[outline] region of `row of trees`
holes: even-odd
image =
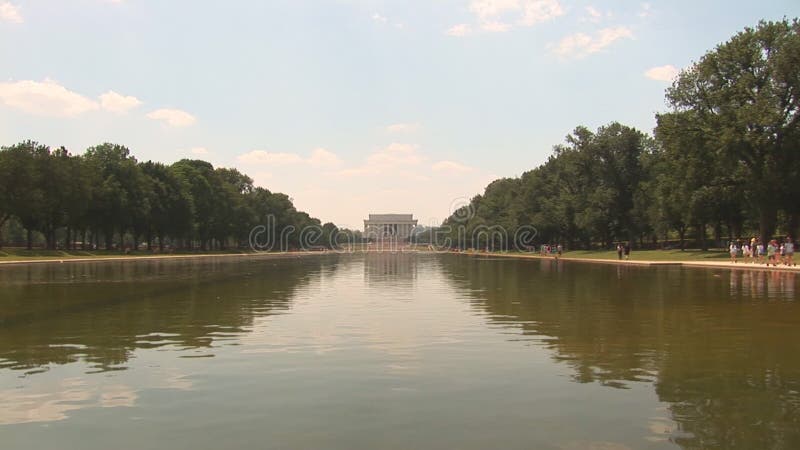
[[[539,242],[557,242],[573,247],[609,246],[620,241],[634,244],[676,238],[682,243],[693,235],[704,249],[708,238],[743,237],[755,234],[766,240],[778,232],[796,237],[800,223],[800,27],[799,21],[762,22],[755,28],[747,28],[680,73],[665,95],[672,110],[658,115],[654,137],[615,122],[594,131],[579,126],[543,165],[516,178],[499,179],[444,222],[452,230],[466,226],[466,236],[477,236],[472,230],[494,226],[502,227],[510,237],[523,225],[536,226]],[[499,234],[483,233],[482,241],[465,243],[473,247],[514,245]]]
[[[28,141],[0,149],[0,230],[8,222],[17,222],[26,231],[28,249],[40,232],[48,248],[75,248],[78,241],[81,247],[138,249],[141,242],[149,249],[159,247],[214,249],[246,245],[250,231],[255,225],[272,224],[278,235],[289,227],[298,230],[314,225],[332,234],[333,224],[320,225],[320,221],[296,209],[287,195],[254,186],[252,179],[235,169],[215,168],[206,161],[185,159],[170,165],[149,161],[139,163],[123,145],[104,144],[89,148],[83,155],[73,156],[64,147],[53,149],[35,142]],[[286,233],[288,246],[299,247],[299,233]]]

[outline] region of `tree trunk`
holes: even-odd
[[[26,229],[27,235],[27,250],[32,250],[32,233],[31,229]]]
[[[66,233],[64,245],[66,251],[67,250],[68,251],[72,249],[71,242],[71,237],[72,231],[70,226],[66,226]]]
[[[46,249],[51,250],[55,249],[54,235],[53,231],[49,229],[46,227],[43,234],[44,234],[46,243]]]
[[[2,249],[3,245],[3,228],[10,216],[11,215],[7,214],[0,218],[0,249]]]
[[[787,225],[787,233],[792,239],[796,241],[798,231],[800,231],[800,213],[790,213]],[[1,239],[0,241],[0,247],[2,244]]]
[[[701,224],[698,228],[698,237],[700,245],[701,250],[703,251],[707,251],[708,247],[706,237],[706,224]]]
[[[765,246],[769,241],[771,239],[775,229],[777,218],[777,213],[775,210],[762,208],[760,211],[759,216],[759,232],[761,239]]]

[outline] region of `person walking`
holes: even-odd
[[[745,242],[742,246],[742,255],[745,263],[749,263],[751,260],[752,255],[751,250],[751,248],[747,240]]]
[[[794,250],[794,243],[791,237],[787,236],[785,240],[784,248],[785,252],[785,264],[788,266],[796,266],[793,260]]]
[[[737,263],[738,248],[737,247],[736,243],[732,240],[729,245],[729,253],[731,258],[731,262],[733,263]]]
[[[631,249],[630,243],[626,243],[624,246],[624,250],[625,260],[629,260]]]
[[[623,245],[620,243],[618,243],[616,248],[618,256],[618,260],[622,260],[623,252]]]
[[[776,260],[777,244],[775,240],[771,240],[767,246],[767,260],[766,265],[768,266],[772,263],[777,266]]]

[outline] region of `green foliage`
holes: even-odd
[[[655,138],[614,122],[593,132],[582,126],[575,129],[544,164],[516,179],[501,179],[489,185],[483,195],[475,197],[467,208],[452,215],[444,224],[450,227],[454,243],[460,226],[466,234],[466,246],[479,247],[486,245],[471,232],[482,226],[499,225],[506,229],[509,238],[525,223],[538,229],[538,243],[558,242],[571,247],[611,246],[613,242],[655,241],[677,235],[683,247],[688,231],[693,229],[701,247],[705,249],[708,226],[715,230],[719,241],[722,228],[726,226],[730,237],[741,237],[746,230],[759,232],[763,240],[771,237],[777,226],[795,236],[800,226],[800,185],[796,182],[800,173],[800,22],[784,20],[779,22],[763,22],[753,29],[745,29],[682,72],[666,95],[672,111],[657,115]]]
[[[29,247],[34,233],[42,235],[49,249],[56,249],[56,234],[64,236],[64,247],[68,248],[82,235],[82,246],[88,246],[87,235],[96,245],[103,241],[106,249],[138,248],[143,239],[150,250],[155,242],[161,251],[168,245],[177,248],[225,249],[228,245],[247,246],[250,231],[255,225],[269,225],[271,215],[276,218],[277,235],[286,232],[288,243],[296,247],[300,245],[299,231],[309,225],[320,225],[318,220],[296,210],[288,196],[254,187],[252,179],[234,169],[215,168],[207,162],[196,160],[181,160],[170,166],[150,161],[139,163],[125,146],[107,143],[89,148],[82,156],[73,156],[63,147],[55,150],[31,141],[0,149],[0,230],[9,221],[21,224],[28,232]],[[328,225],[327,234],[334,233]]]
[[[660,116],[657,133],[665,136],[665,150],[673,154],[686,150],[704,165],[713,165],[711,177],[704,180],[701,185],[707,192],[690,202],[692,209],[708,207],[708,197],[714,198],[728,222],[742,221],[743,216],[730,201],[746,203],[749,211],[757,218],[760,234],[765,239],[772,235],[776,225],[778,211],[788,206],[790,215],[798,213],[797,190],[791,177],[799,171],[798,139],[800,135],[800,22],[794,21],[762,22],[755,28],[747,28],[705,55],[696,63],[682,72],[667,93],[667,99],[674,109],[671,113]],[[687,142],[688,136],[694,136],[694,142]]]
[[[567,137],[565,145],[556,146],[553,156],[543,165],[515,179],[502,179],[491,183],[483,194],[472,199],[467,211],[455,214],[445,224],[454,229],[463,224],[468,247],[480,247],[509,248],[514,246],[513,239],[522,226],[532,225],[538,230],[538,242],[558,242],[573,246],[588,246],[593,242],[609,244],[616,239],[632,239],[644,229],[643,221],[634,208],[646,176],[643,158],[652,152],[653,143],[646,135],[632,128],[614,122],[593,132],[581,126]],[[505,233],[486,236],[480,230],[501,228]],[[469,218],[465,223],[460,217]]]

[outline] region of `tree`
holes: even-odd
[[[798,134],[800,130],[800,22],[794,21],[762,22],[755,28],[747,28],[705,55],[696,63],[681,73],[667,93],[667,99],[675,112],[692,112],[690,130],[696,130],[709,138],[704,141],[713,157],[705,163],[727,167],[748,182],[745,199],[758,219],[760,235],[766,241],[775,230],[781,199],[786,198],[786,181],[798,164]]]
[[[138,238],[143,234],[146,227],[146,218],[149,213],[150,187],[148,181],[127,147],[115,144],[106,143],[87,149],[84,156],[89,170],[93,171],[98,178],[94,197],[89,212],[92,218],[92,227],[103,232],[106,242],[106,249],[113,247],[113,234],[120,233],[120,245],[124,245],[123,238],[125,232],[132,231],[134,235],[134,247],[138,246]]]
[[[148,249],[151,249],[153,238],[158,238],[159,251],[163,251],[166,237],[184,238],[191,232],[193,215],[193,200],[189,191],[189,185],[169,167],[163,164],[150,161],[140,164],[143,175],[149,178],[149,183],[151,187],[150,209],[145,233]]]
[[[27,246],[30,250],[32,244],[32,234],[39,224],[40,210],[44,197],[39,182],[41,178],[35,164],[34,154],[47,151],[47,147],[33,141],[27,141],[8,147],[3,147],[0,151],[0,193],[2,196],[0,206],[0,227],[12,216],[16,216],[27,232]]]
[[[218,196],[214,178],[214,167],[209,163],[204,161],[183,159],[170,166],[177,176],[187,185],[194,204],[194,213],[192,229],[193,238],[200,242],[201,249],[205,250],[210,243],[215,227],[215,222],[218,218],[217,204]]]

